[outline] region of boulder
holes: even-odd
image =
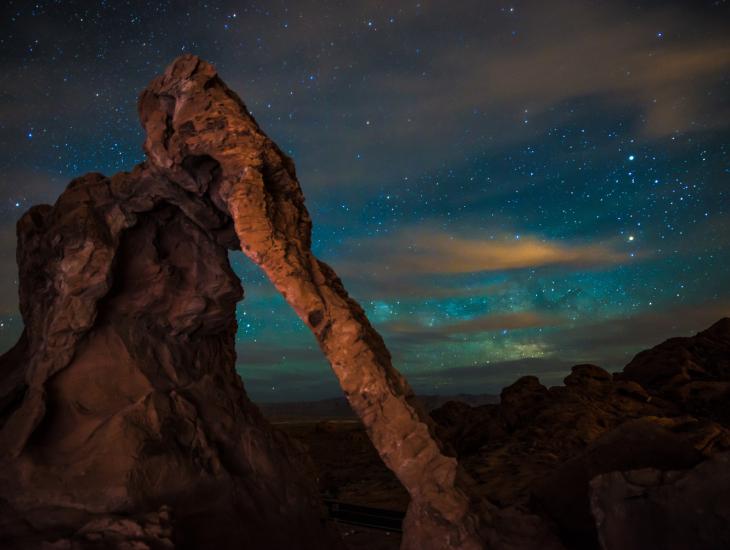
[[[683,438],[673,433],[649,419],[643,418],[626,422],[592,442],[585,451],[565,462],[544,477],[533,489],[534,502],[558,525],[563,540],[573,547],[586,548],[591,546],[596,537],[595,527],[589,504],[589,481],[600,474],[617,470],[626,470],[647,467],[654,467],[662,469],[683,468],[693,466],[702,460],[701,454]]]
[[[590,483],[590,502],[598,533],[600,544],[603,549],[642,550],[649,548],[660,548],[664,550],[684,550],[690,548],[706,550],[718,550],[730,548],[730,453],[720,453],[688,470],[669,471],[652,468],[638,470],[609,472],[596,477]]]
[[[536,376],[523,376],[511,385],[502,390],[501,395],[499,412],[504,422],[510,429],[514,429],[524,423],[532,420],[538,412],[549,404],[550,395],[547,388],[540,383]]]

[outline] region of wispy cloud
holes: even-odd
[[[350,249],[356,249],[359,257],[367,260],[346,259],[335,266],[347,273],[369,273],[376,277],[397,275],[456,274],[503,271],[551,266],[563,266],[574,269],[613,265],[626,262],[631,259],[628,253],[620,251],[613,243],[586,244],[547,240],[530,235],[495,238],[471,238],[452,235],[439,231],[406,229],[395,234],[376,238],[367,238],[359,241]],[[378,258],[378,262],[372,262],[371,258]]]

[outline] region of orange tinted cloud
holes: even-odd
[[[575,268],[583,268],[622,263],[628,260],[629,256],[606,243],[592,244],[578,244],[540,239],[534,236],[523,236],[519,238],[485,239],[469,238],[450,235],[442,232],[409,230],[400,234],[381,239],[369,239],[361,243],[366,252],[362,257],[378,258],[377,267],[389,273],[428,274],[453,274],[522,269],[549,266],[563,266]],[[373,263],[366,265],[344,264],[343,269],[354,273],[365,269],[372,271]]]

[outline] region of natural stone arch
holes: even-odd
[[[235,304],[242,294],[228,263],[226,249],[241,249],[266,275],[315,335],[353,409],[359,415],[378,453],[412,496],[405,524],[403,548],[478,549],[488,544],[506,548],[528,547],[545,533],[538,521],[512,512],[505,534],[502,514],[470,494],[470,480],[432,435],[430,417],[420,408],[406,380],[393,368],[388,350],[358,304],[350,298],[333,270],[313,256],[310,247],[311,224],[291,160],[262,132],[239,98],[220,79],[211,65],[188,54],[175,60],[140,96],[139,113],[147,135],[144,147],[149,159],[130,172],[107,178],[95,173],[73,181],[54,206],[33,207],[19,222],[20,309],[27,328],[17,346],[0,359],[0,488],[14,515],[36,514],[42,501],[77,510],[77,517],[61,521],[67,528],[107,520],[121,512],[158,527],[167,512],[152,513],[154,506],[174,502],[191,537],[193,524],[207,529],[219,547],[259,541],[253,533],[209,517],[212,512],[241,507],[252,515],[245,520],[269,530],[272,544],[306,548],[315,539],[321,548],[337,544],[317,520],[315,487],[306,479],[306,461],[285,437],[271,431],[247,397],[234,369]],[[98,383],[99,400],[84,400],[85,383],[96,376],[110,376]],[[115,436],[120,455],[110,470],[99,458],[112,450]],[[43,524],[26,536],[44,537],[56,527]],[[205,508],[197,496],[216,494],[216,506]],[[153,483],[155,476],[167,476],[173,488]],[[90,483],[89,491],[68,488],[75,483]],[[297,530],[289,538],[276,522]],[[128,369],[128,377],[116,378],[119,367]],[[32,485],[28,473],[43,483]],[[86,436],[73,438],[82,427]]]

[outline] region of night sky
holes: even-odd
[[[692,334],[730,312],[730,5],[726,2],[521,1],[323,2],[109,2],[3,2],[0,44],[0,352],[9,348],[20,335],[14,221],[33,204],[53,202],[73,177],[94,170],[110,175],[142,161],[142,134],[136,113],[136,96],[176,55],[192,52],[215,64],[228,85],[238,92],[266,132],[294,159],[313,221],[315,252],[336,269],[391,348],[395,364],[421,393],[494,393],[523,374],[537,374],[546,384],[558,383],[573,363],[592,362],[618,371],[636,352],[672,336]],[[231,257],[247,293],[238,310],[238,368],[252,397],[260,401],[314,399],[339,395],[337,384],[313,337],[253,265],[238,252]]]

